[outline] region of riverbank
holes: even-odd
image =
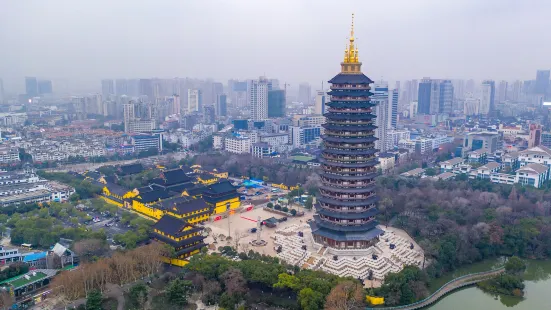
[[[428,308],[432,310],[467,309],[472,310],[503,310],[513,308],[517,310],[551,309],[551,300],[549,297],[549,289],[551,286],[551,260],[542,261],[526,260],[527,264],[527,269],[524,274],[525,286],[525,294],[524,298],[484,292],[480,288],[473,286],[454,292],[443,298],[440,301]],[[497,259],[479,262],[466,267],[461,268],[440,278],[431,281],[430,286],[431,293],[435,291],[445,283],[454,278],[467,274],[492,269],[503,262]]]

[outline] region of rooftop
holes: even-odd
[[[549,170],[548,166],[542,165],[538,163],[531,163],[524,166],[517,170],[517,172],[520,172],[532,174],[534,173],[541,174],[546,172]]]
[[[460,164],[464,162],[464,159],[460,157],[458,157],[442,162],[441,163],[441,164],[446,165],[453,165]]]

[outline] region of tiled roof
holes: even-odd
[[[551,156],[551,149],[548,148],[542,145],[540,145],[523,151],[522,150],[521,154],[544,154],[548,156]]]
[[[140,173],[144,170],[142,164],[140,163],[133,163],[135,164],[122,165],[119,167],[119,171],[121,175],[130,175]]]
[[[198,231],[202,230],[202,227],[196,227],[190,224],[183,220],[170,215],[164,215],[158,222],[153,225],[153,229],[156,229],[168,235],[173,236],[179,236],[189,234]],[[192,229],[181,232],[187,226],[193,227]]]
[[[163,199],[169,198],[173,195],[166,191],[159,189],[157,189],[152,191],[141,193],[140,194],[140,195],[136,197],[136,201],[137,200],[143,203],[149,203]]]
[[[182,169],[178,168],[177,169],[169,170],[163,172],[162,174],[163,182],[164,180],[163,185],[167,186],[179,184],[189,182],[193,181],[192,180]]]
[[[209,205],[201,198],[194,199],[189,197],[179,197],[175,198],[162,201],[161,204],[162,207],[167,210],[173,210],[174,206],[176,208],[179,214],[184,214],[205,209],[205,208],[209,208]]]
[[[526,173],[535,172],[539,174],[547,172],[549,169],[549,167],[538,163],[530,163],[520,168],[517,172],[522,172]]]

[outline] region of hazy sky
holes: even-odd
[[[357,1],[329,0],[226,1],[188,0],[0,0],[0,76],[7,87],[23,88],[23,76],[64,78],[82,82],[90,81],[99,88],[99,79],[113,77],[210,77],[225,82],[229,78],[251,78],[264,75],[297,85],[301,80],[313,83],[315,87],[337,73],[349,32],[351,12],[356,14],[356,35],[364,72],[373,79],[399,80],[429,76],[434,78],[517,79],[534,79],[536,69],[551,69],[551,0],[365,0]]]

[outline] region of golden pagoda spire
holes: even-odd
[[[358,50],[354,43],[355,39],[354,34],[354,14],[352,14],[351,32],[350,33],[349,43],[345,50],[345,54],[343,63],[341,64],[342,72],[355,73],[360,73],[360,68],[361,64],[359,61],[359,55]]]

